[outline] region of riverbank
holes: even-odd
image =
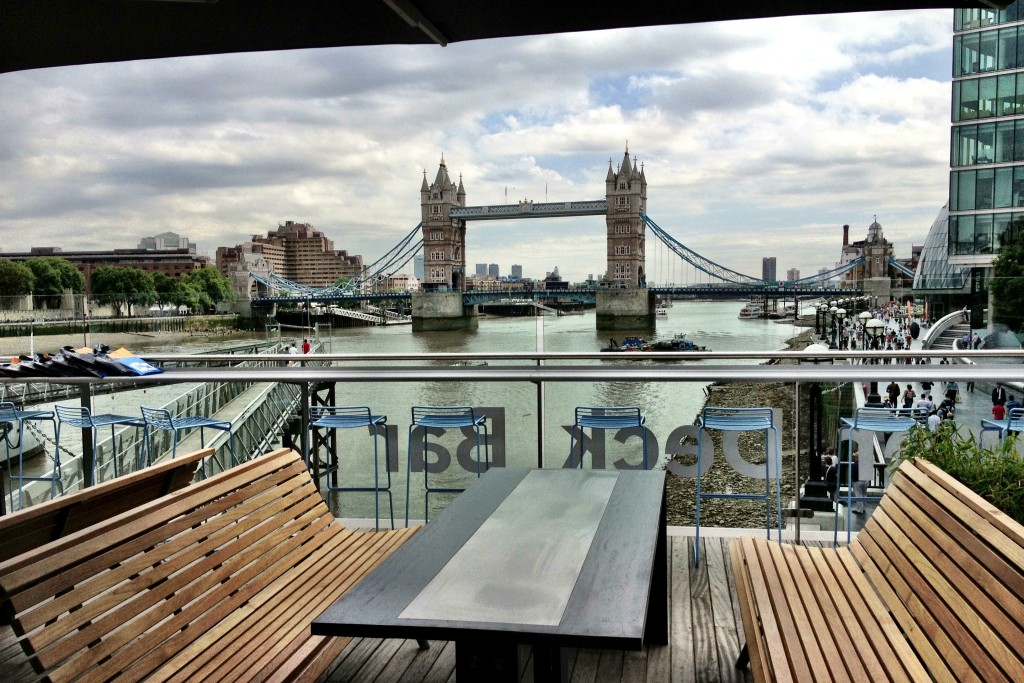
[[[780,409],[783,417],[781,429],[782,453],[782,472],[787,473],[782,482],[782,503],[785,508],[796,495],[796,484],[792,475],[795,457],[795,438],[794,385],[783,383],[734,382],[712,384],[708,389],[706,405],[720,407],[756,407],[767,406]],[[701,525],[737,528],[757,528],[765,525],[764,508],[760,501],[726,500],[711,500],[702,501]],[[713,464],[702,478],[702,493],[765,493],[764,480],[746,477],[737,472],[721,458],[723,432],[710,431],[716,454]],[[691,526],[695,524],[696,479],[669,475],[667,487],[667,520],[669,525]],[[738,441],[739,454],[747,462],[763,469],[765,462],[765,438],[763,432],[741,432]],[[786,350],[800,350],[813,342],[813,330],[807,330],[787,341]],[[687,466],[696,466],[696,456],[677,456],[673,460]],[[683,445],[696,446],[695,439],[683,440]],[[772,524],[776,520],[773,504]]]

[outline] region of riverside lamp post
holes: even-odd
[[[868,347],[867,323],[873,317],[870,311],[865,310],[858,315],[861,324],[862,340],[861,349],[867,349]]]
[[[827,340],[829,305],[823,301],[819,306],[819,311],[821,314],[821,331],[819,337],[822,341]]]
[[[843,308],[839,308],[836,312],[837,323],[836,327],[835,338],[833,342],[835,344],[835,348],[841,348],[843,335],[843,324],[847,311]]]
[[[820,383],[814,382],[807,386],[808,402],[807,420],[808,428],[808,475],[803,487],[803,495],[800,500],[800,507],[820,511],[832,511],[832,502],[828,495],[828,485],[824,480],[822,462],[824,444],[823,413],[823,393]],[[834,360],[816,355],[830,351],[824,344],[814,343],[803,349],[804,355],[797,359],[799,364],[832,364]]]
[[[875,348],[875,341],[884,333],[885,325],[882,321],[876,318],[871,318],[865,325],[866,332],[871,341],[871,348]],[[866,407],[881,407],[882,403],[880,395],[878,391],[878,385],[877,381],[872,381],[869,386],[869,391],[866,400]]]
[[[829,347],[835,350],[836,346],[834,344],[836,320],[836,315],[839,309],[836,301],[832,301],[829,309],[830,319],[830,326],[831,328],[825,340],[829,341]]]

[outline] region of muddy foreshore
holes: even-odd
[[[783,416],[782,435],[782,471],[787,474],[782,483],[782,503],[784,507],[797,495],[792,471],[795,454],[794,388],[791,383],[733,382],[729,383],[715,383],[710,386],[706,405],[721,407],[755,407],[768,406],[781,409]],[[701,525],[740,528],[757,528],[765,525],[763,504],[759,501],[727,500],[711,500],[702,501]],[[711,431],[716,451],[714,463],[702,480],[702,492],[765,493],[764,480],[748,478],[736,472],[722,457],[722,432]],[[669,525],[691,526],[695,523],[696,479],[676,476],[669,473],[667,488],[667,520]],[[738,439],[740,455],[746,461],[763,467],[765,460],[764,434],[760,432],[741,432]],[[812,342],[813,330],[806,330],[788,341],[786,350],[800,350]],[[696,464],[696,456],[677,456],[673,458],[682,464],[692,466]]]

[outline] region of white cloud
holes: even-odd
[[[462,173],[470,204],[532,199],[558,201],[601,197],[609,157],[619,163],[626,140],[648,173],[650,215],[679,239],[714,261],[757,275],[763,254],[808,273],[836,261],[842,222],[862,233],[875,214],[902,255],[922,239],[945,197],[948,174],[950,10],[791,18],[494,40],[440,47],[397,46],[216,56],[73,67],[0,75],[0,241],[4,250],[53,245],[75,248],[133,247],[141,237],[171,230],[190,236],[207,254],[292,220],[314,223],[340,247],[374,260],[419,222],[418,192],[423,170],[432,181],[442,152],[454,177]],[[467,261],[523,265],[528,275],[542,275],[556,265],[573,280],[604,270],[603,222],[599,219],[471,225]]]

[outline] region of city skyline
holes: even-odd
[[[462,174],[469,204],[600,199],[609,158],[617,165],[626,144],[646,170],[651,218],[685,244],[712,260],[753,275],[764,252],[780,243],[798,246],[785,265],[813,272],[838,260],[843,222],[862,233],[876,213],[901,257],[922,241],[947,194],[952,10],[758,20],[482,41],[448,46],[394,46],[214,56],[40,70],[0,75],[0,234],[5,251],[21,250],[18,235],[31,235],[32,245],[96,249],[133,245],[146,236],[171,231],[190,237],[211,258],[217,246],[233,246],[286,220],[307,221],[347,251],[372,261],[418,223],[417,193],[424,169],[431,178],[443,153],[454,179]],[[538,274],[561,262],[563,277],[575,281],[604,268],[604,221],[584,218],[469,224],[468,262],[517,263]]]

